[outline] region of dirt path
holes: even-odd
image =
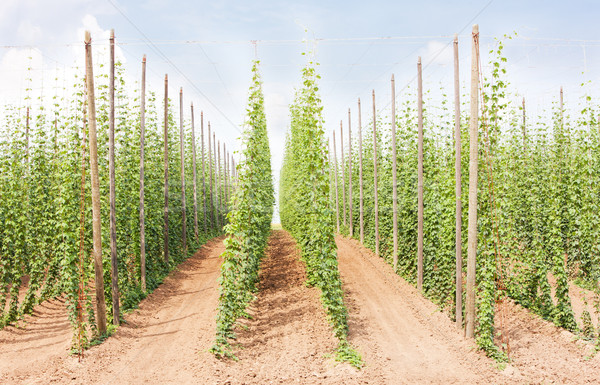
[[[492,361],[474,349],[474,344],[464,340],[454,324],[431,303],[422,297],[415,288],[393,273],[392,268],[356,241],[337,236],[336,241],[338,246],[339,266],[350,312],[350,340],[363,353],[367,366],[364,373],[380,373],[385,384],[470,384],[511,383],[511,379],[499,373]]]
[[[64,310],[64,303],[53,301],[39,306],[24,328],[7,328],[0,332],[0,384],[139,384],[270,384],[434,384],[463,383],[475,384],[538,383],[592,383],[600,377],[598,357],[585,362],[583,349],[571,340],[572,336],[535,317],[515,304],[508,308],[507,322],[514,362],[501,373],[494,363],[475,348],[473,341],[466,341],[449,318],[392,271],[391,267],[353,240],[337,237],[340,270],[350,314],[350,341],[364,357],[366,366],[359,372],[347,364],[336,363],[330,356],[336,345],[320,302],[318,289],[306,287],[304,267],[293,239],[284,231],[274,231],[260,273],[260,290],[249,311],[253,318],[244,322],[245,328],[238,331],[237,350],[238,362],[216,359],[208,351],[213,342],[218,293],[219,257],[223,250],[222,238],[213,239],[169,276],[159,288],[140,304],[140,308],[126,317],[127,322],[106,342],[88,350],[82,363],[67,354],[71,332]]]
[[[0,383],[6,383],[8,372],[12,374],[14,380],[18,380],[21,373],[28,373],[32,367],[37,367],[58,360],[68,354],[72,334],[63,299],[53,299],[36,306],[32,315],[26,316],[24,320],[19,321],[18,326],[8,326],[0,331]]]
[[[320,303],[318,290],[306,287],[304,268],[293,240],[285,231],[274,231],[262,269],[259,295],[249,310],[254,319],[245,322],[247,330],[238,331],[238,362],[217,360],[208,351],[214,341],[216,308],[218,299],[219,256],[223,251],[222,238],[210,241],[195,255],[182,264],[163,284],[141,303],[139,309],[126,316],[127,322],[120,327],[115,335],[102,344],[88,350],[82,363],[67,354],[70,336],[68,321],[58,325],[64,334],[52,336],[59,341],[45,349],[42,344],[35,344],[30,341],[39,337],[50,338],[42,329],[24,331],[2,345],[1,363],[0,384],[37,384],[58,383],[87,384],[224,384],[265,384],[277,379],[277,383],[312,384],[339,384],[364,375],[346,364],[337,364],[327,356],[337,346]],[[37,322],[45,327],[55,317],[64,317],[64,304],[59,304],[52,314],[43,314]]]
[[[304,265],[299,258],[299,253],[294,240],[286,231],[277,230],[272,233],[266,257],[261,266],[260,279],[260,289],[257,300],[251,304],[250,313],[254,318],[244,323],[249,329],[238,332],[238,341],[241,348],[236,352],[240,362],[217,361],[208,356],[208,352],[201,356],[219,376],[220,381],[210,382],[206,376],[204,383],[259,384],[281,383],[288,384],[352,384],[356,378],[360,378],[364,375],[347,364],[338,364],[328,357],[336,347],[337,343],[328,324],[319,297],[320,293],[316,288],[307,288]]]
[[[8,344],[6,348],[12,354],[0,356],[0,368],[11,368],[0,372],[0,383],[40,384],[53,383],[101,384],[122,383],[186,383],[191,381],[193,372],[185,369],[198,366],[197,354],[200,349],[207,350],[214,334],[214,318],[218,295],[219,254],[223,251],[222,237],[208,242],[198,253],[183,263],[146,299],[140,303],[140,308],[126,317],[127,322],[120,327],[115,335],[102,344],[87,351],[84,360],[80,363],[76,357],[68,356],[67,351],[70,340],[70,330],[67,322],[67,333],[58,344],[45,348],[31,343],[29,333],[22,334],[25,338]],[[19,353],[29,344],[30,353]],[[23,363],[18,368],[13,367],[14,362],[19,360]],[[42,317],[39,322],[48,323],[47,317]],[[65,314],[64,307],[56,313]],[[48,349],[54,350],[53,354],[48,354]],[[33,330],[34,335],[41,334]]]
[[[575,384],[598,383],[600,376],[600,354],[589,357],[593,346],[583,341],[577,341],[573,334],[557,327],[508,300],[502,310],[497,309],[496,326],[509,336],[511,361],[502,372],[498,370],[498,366],[474,349],[474,343],[464,340],[448,317],[420,295],[415,288],[393,273],[392,268],[354,240],[337,237],[340,270],[350,306],[352,341],[365,350],[368,363],[378,366],[387,360],[389,364],[377,369],[381,373],[386,373],[386,379],[397,378],[386,383],[462,383]],[[399,368],[403,377],[395,377],[390,367]],[[372,329],[363,325],[376,325]]]
[[[600,355],[589,356],[593,349],[593,345],[582,340],[578,340],[572,333],[560,328],[510,301],[506,301],[505,308],[504,332],[509,338],[511,365],[510,370],[515,372],[515,377],[520,378],[528,383],[593,384],[598,384],[600,380]],[[500,327],[499,318],[496,323],[496,328]]]
[[[599,325],[598,322],[600,321],[598,315],[595,311],[593,304],[594,304],[595,294],[593,291],[582,288],[576,285],[573,281],[569,281],[569,296],[577,324],[581,329],[583,326],[582,316],[585,309],[590,313],[592,322],[596,329]],[[551,289],[551,294],[555,304],[557,303],[556,294],[556,290],[557,282],[555,276],[551,273],[548,274],[548,279]]]

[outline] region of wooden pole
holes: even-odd
[[[222,225],[220,214],[221,213],[220,198],[220,163],[218,163],[217,144],[215,133],[213,130],[213,150],[214,162],[215,184],[215,207],[216,211],[215,215],[218,229],[221,231]]]
[[[391,82],[391,128],[392,138],[392,171],[393,193],[393,261],[394,271],[397,272],[398,260],[398,232],[397,209],[397,155],[396,132],[395,99],[395,81],[394,76],[392,73]]]
[[[333,151],[334,157],[334,172],[335,188],[336,214],[337,233],[340,233],[339,202],[338,176],[337,163],[336,149],[335,130],[333,130],[333,145],[334,153]]]
[[[423,114],[422,87],[422,70],[421,57],[418,57],[417,67],[418,73],[418,157],[418,226],[417,255],[417,286],[419,290],[422,290],[423,282],[423,242],[424,234],[423,225],[424,219],[423,184]]]
[[[86,69],[86,81],[88,100],[89,121],[88,123],[90,154],[90,169],[92,200],[93,228],[93,246],[95,277],[96,307],[97,326],[99,335],[105,334],[107,329],[106,320],[106,308],[104,292],[102,256],[101,218],[100,203],[100,195],[98,165],[95,98],[92,56],[91,39],[90,32],[86,30],[85,35]]]
[[[203,115],[203,111],[201,111],[201,152],[202,174],[203,200],[203,214],[204,222],[203,220],[204,228],[204,232],[207,233],[207,206],[206,195],[207,195],[205,179],[205,151],[204,132]]]
[[[455,279],[456,291],[455,302],[456,308],[455,312],[456,316],[456,324],[459,329],[463,328],[462,309],[462,295],[463,291],[462,282],[463,277],[462,272],[462,202],[461,198],[462,194],[462,187],[461,182],[462,178],[461,161],[461,135],[460,112],[460,95],[459,72],[458,39],[457,34],[454,35],[454,71],[455,111],[454,121],[455,163],[455,198],[456,202],[455,213],[455,260],[456,264]]]
[[[169,262],[169,231],[168,216],[169,212],[168,207],[168,136],[168,76],[165,74],[164,102],[164,261],[167,265]]]
[[[377,164],[377,146],[376,123],[376,112],[375,93],[374,89],[372,93],[373,105],[373,153],[374,175],[374,203],[375,225],[375,253],[378,258],[380,256],[379,247],[379,227],[378,204],[378,187]]]
[[[228,165],[227,158],[226,145],[227,144],[223,143],[223,162],[224,190],[224,205],[225,217],[228,211]]]
[[[560,112],[560,121],[561,129],[564,129],[564,114],[563,105],[564,107],[563,100],[563,88],[561,85],[560,90],[560,102],[559,100],[560,106],[559,104]]]
[[[181,183],[182,205],[182,243],[183,255],[186,256],[187,254],[187,229],[186,206],[185,183],[185,155],[184,151],[185,139],[183,124],[183,91],[181,87],[180,89],[180,147],[180,161]]]
[[[209,177],[209,181],[210,213],[210,217],[211,227],[216,230],[216,218],[214,215],[215,210],[214,205],[213,190],[214,192],[213,183],[213,168],[212,164],[211,139],[211,126],[209,120],[208,125],[208,153]]]
[[[198,241],[199,232],[198,230],[197,195],[197,173],[196,152],[195,129],[194,119],[194,115],[193,102],[190,106],[191,112],[191,122],[192,148],[192,155],[193,177],[193,199],[194,221],[194,232],[195,240]]]
[[[145,103],[146,81],[146,55],[144,55],[142,61],[141,99],[140,106],[140,258],[141,280],[142,291],[146,292],[147,288],[146,281],[146,264],[145,241],[145,206],[144,197],[145,193],[144,178],[145,136]]]
[[[346,200],[345,177],[345,164],[344,151],[343,146],[344,148],[343,135],[343,123],[340,119],[340,133],[341,161],[340,163],[342,183],[342,203],[343,223],[345,227],[347,224]]]
[[[358,124],[359,146],[359,214],[360,236],[360,240],[361,244],[364,244],[364,210],[363,187],[363,161],[362,138],[361,111],[361,105],[360,98],[358,98]]]
[[[352,146],[351,137],[352,133],[351,126],[351,111],[349,107],[348,112],[348,140],[349,146],[348,153],[349,151],[348,158],[348,162],[349,174],[348,178],[349,184],[348,204],[349,212],[349,233],[350,237],[353,237],[353,204],[352,181]]]
[[[116,214],[115,167],[115,103],[114,99],[115,95],[115,63],[114,40],[114,30],[110,31],[110,57],[109,80],[109,194],[110,216],[110,234],[111,276],[112,308],[113,312],[113,324],[119,326],[119,302],[118,279],[118,266],[116,244]]]
[[[479,109],[478,100],[479,72],[479,30],[478,25],[474,25],[472,35],[471,91],[470,132],[470,151],[469,184],[468,241],[467,270],[466,297],[465,319],[466,318],[465,330],[467,338],[474,338],[475,315],[475,289],[476,267],[477,239],[477,194],[478,172],[478,113]]]
[[[227,157],[226,155],[227,163],[228,187],[228,198],[227,203],[228,213],[230,209],[231,211],[231,206],[233,190],[232,170],[231,169],[231,158],[229,152],[227,152]]]
[[[224,191],[223,180],[223,176],[221,152],[220,139],[217,143],[217,151],[218,157],[217,155],[218,166],[217,171],[218,169],[218,175],[219,197],[219,211],[220,215],[221,225],[224,226],[223,203],[223,195]]]

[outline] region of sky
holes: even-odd
[[[148,87],[160,93],[165,73],[169,73],[170,95],[175,95],[183,87],[185,104],[193,102],[196,110],[200,109],[220,138],[231,148],[239,148],[238,138],[242,129],[251,76],[252,59],[260,59],[274,174],[278,174],[282,159],[285,134],[289,127],[289,105],[300,82],[301,70],[308,58],[302,52],[313,52],[322,78],[320,84],[326,132],[339,128],[340,119],[347,123],[347,110],[351,107],[355,123],[357,98],[363,99],[363,115],[370,111],[371,91],[375,90],[380,108],[390,104],[390,75],[395,75],[398,100],[410,96],[415,84],[417,56],[423,57],[424,90],[453,89],[451,39],[456,32],[459,36],[461,83],[466,87],[469,74],[471,25],[477,23],[480,27],[482,60],[485,64],[497,38],[517,34],[506,45],[507,69],[512,91],[528,100],[528,110],[536,112],[548,107],[557,98],[560,86],[564,86],[566,104],[574,105],[584,92],[598,95],[600,75],[600,31],[597,27],[600,1],[515,0],[405,1],[289,1],[257,0],[251,1],[81,0],[1,0],[0,5],[0,101],[20,102],[25,92],[26,68],[31,68],[33,92],[60,93],[66,80],[55,81],[82,72],[84,30],[90,30],[96,51],[95,64],[109,62],[105,52],[111,27],[115,30],[118,57],[124,64],[130,85],[141,76],[141,56],[148,56]]]

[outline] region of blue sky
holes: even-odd
[[[405,86],[414,86],[417,56],[423,56],[425,89],[452,88],[452,59],[449,43],[454,33],[460,33],[461,78],[467,80],[470,55],[469,37],[472,23],[479,23],[482,36],[483,61],[487,60],[486,52],[493,46],[495,37],[517,32],[518,36],[507,44],[508,76],[514,92],[526,97],[533,111],[554,101],[561,85],[565,86],[565,100],[574,104],[583,92],[580,83],[592,80],[588,89],[595,95],[600,73],[600,30],[598,24],[600,5],[597,1],[486,0],[478,1],[310,1],[298,2],[263,0],[248,1],[86,0],[1,0],[0,12],[0,99],[22,98],[25,74],[23,68],[30,66],[34,71],[34,88],[50,94],[55,75],[67,76],[79,70],[74,67],[82,62],[81,45],[84,29],[90,29],[95,43],[100,48],[106,45],[110,28],[115,28],[119,54],[132,81],[139,78],[141,55],[148,54],[149,87],[160,91],[164,74],[169,73],[172,96],[183,86],[186,103],[193,102],[197,109],[202,109],[219,136],[233,148],[243,122],[252,61],[256,53],[261,62],[274,169],[280,168],[284,136],[288,126],[288,106],[300,81],[300,71],[307,58],[301,52],[313,49],[320,67],[325,124],[328,132],[338,127],[342,118],[346,123],[348,107],[355,113],[357,97],[364,99],[363,115],[367,110],[371,90],[375,89],[381,104],[387,104],[390,95],[389,78],[394,72],[400,100]],[[305,38],[324,39],[314,43],[302,43]],[[100,53],[95,62],[101,62],[107,58]],[[161,57],[166,54],[178,69]]]

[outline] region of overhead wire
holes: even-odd
[[[489,0],[487,4],[472,18],[464,26],[458,33],[458,35],[462,34],[476,19],[478,17],[492,4],[494,0]],[[453,36],[452,39],[443,47],[423,66],[422,71],[424,71],[440,56],[442,52],[449,48],[453,41]],[[415,81],[418,75],[416,73],[411,80],[404,85],[396,94],[397,99],[401,93],[411,84]],[[378,111],[379,112],[385,109],[391,104],[391,99],[385,106]]]
[[[151,39],[149,39],[141,29],[111,0],[106,0],[144,37],[144,38],[155,52],[168,63],[202,96],[203,96],[208,103],[225,118],[225,120],[241,134],[243,133],[238,126],[195,84],[192,80],[171,61],[169,57],[162,52]]]

